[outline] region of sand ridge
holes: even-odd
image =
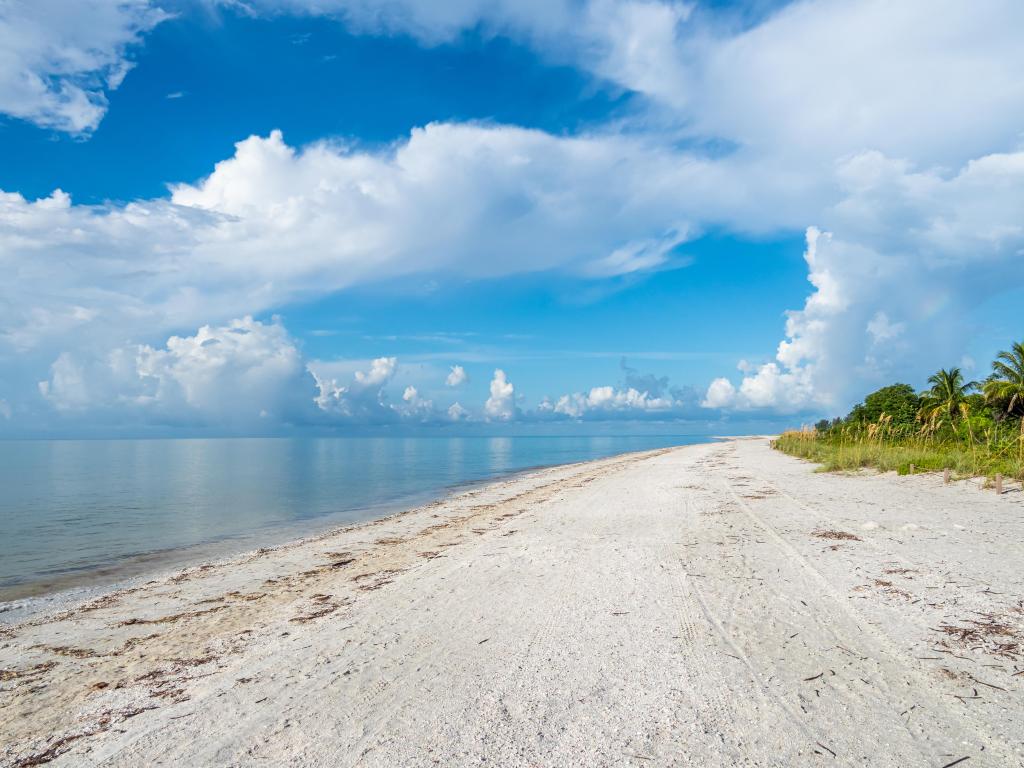
[[[201,565],[2,630],[0,647],[0,765],[118,765],[609,765],[778,766],[801,765],[942,766],[967,756],[969,765],[1023,765],[1024,709],[1024,504],[1019,493],[999,496],[929,476],[826,475],[769,449],[765,440],[738,441],[660,450],[533,472],[392,517],[230,560]]]

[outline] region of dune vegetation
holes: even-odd
[[[907,384],[893,384],[870,394],[845,417],[821,421],[812,428],[784,432],[772,445],[781,451],[821,464],[824,471],[851,470],[867,467],[904,474],[914,471],[942,471],[948,468],[954,477],[982,476],[991,478],[997,475],[1024,480],[1024,344],[1016,343],[995,358],[989,377],[979,382],[965,380],[960,368],[941,369],[929,378],[930,389],[919,393]]]

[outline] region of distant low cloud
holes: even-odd
[[[318,408],[326,414],[362,423],[370,423],[397,420],[397,411],[387,400],[386,387],[391,381],[397,368],[397,357],[381,357],[373,360],[368,371],[356,370],[350,382],[341,381],[311,367],[310,372],[314,378],[318,391],[315,401]]]
[[[412,369],[403,370],[396,357],[381,357],[362,362],[306,360],[299,346],[280,321],[262,322],[246,316],[219,326],[203,326],[191,335],[171,336],[163,346],[133,345],[115,347],[98,354],[62,352],[51,365],[48,378],[38,382],[38,390],[49,409],[67,419],[86,418],[115,425],[156,424],[172,427],[204,427],[237,430],[273,429],[288,425],[328,427],[345,424],[368,426],[396,423],[432,424],[483,419],[458,403],[439,408],[408,381]],[[6,401],[0,399],[0,417],[8,419],[12,412]]]
[[[263,323],[246,316],[222,326],[204,326],[191,336],[171,336],[162,349],[144,345],[116,348],[101,357],[78,356],[65,352],[52,364],[49,378],[38,383],[40,393],[57,411],[70,412],[86,410],[99,413],[120,412],[123,420],[153,420],[164,423],[239,426],[257,424],[263,419],[275,424],[306,418],[311,411],[313,388],[301,354],[286,330],[279,323]]]
[[[446,411],[449,420],[456,422],[468,419],[470,415],[468,411],[458,402],[454,402]]]
[[[467,382],[468,380],[468,376],[462,366],[458,365],[452,365],[445,382],[448,387],[457,387]]]
[[[699,409],[697,393],[687,387],[671,387],[668,377],[644,374],[629,366],[624,359],[620,365],[624,375],[623,384],[595,386],[584,392],[577,392],[563,395],[555,399],[544,398],[532,414],[533,418],[542,419],[603,420],[685,420],[708,417]]]
[[[593,387],[588,393],[577,393],[562,396],[553,403],[546,401],[541,403],[540,410],[575,418],[598,412],[627,412],[658,410],[668,410],[672,404],[671,400],[660,398],[652,398],[646,393],[642,393],[634,389],[619,390],[611,386]]]
[[[484,411],[487,420],[506,421],[512,420],[518,414],[515,402],[515,388],[503,370],[496,369],[489,388],[490,394],[485,403]]]

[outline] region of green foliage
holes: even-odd
[[[907,384],[898,383],[878,390],[865,397],[864,402],[855,406],[848,419],[854,421],[862,423],[874,423],[884,414],[892,416],[894,424],[905,425],[914,423],[921,405],[921,400],[912,387]]]
[[[918,415],[921,420],[929,423],[934,428],[944,425],[953,426],[957,420],[967,416],[969,412],[968,400],[969,392],[977,386],[976,382],[965,380],[960,369],[955,367],[950,369],[941,369],[927,380],[933,386],[921,396],[921,407]]]
[[[1001,351],[992,365],[992,375],[983,385],[984,399],[1002,415],[1017,416],[1024,414],[1024,343],[1014,343],[1009,351]]]
[[[999,474],[1024,480],[1024,452],[1021,447],[1024,437],[1018,433],[1018,441],[1005,439],[989,443],[982,441],[972,444],[965,441],[891,440],[868,439],[866,435],[840,435],[835,431],[826,437],[812,432],[786,432],[773,443],[777,450],[821,464],[822,471],[851,471],[869,467],[884,471],[895,471],[901,474],[908,474],[912,465],[916,471],[940,472],[948,468],[955,477],[985,476],[990,477]]]
[[[965,379],[959,368],[941,369],[928,379],[930,388],[919,395],[907,384],[895,384],[871,393],[843,420],[820,420],[813,431],[786,432],[773,445],[782,451],[822,464],[823,470],[850,470],[868,467],[905,473],[912,467],[923,471],[949,469],[959,476],[992,476],[996,474],[1024,479],[1024,344],[1014,343],[1009,351],[1000,352],[992,366],[993,373],[983,385]]]

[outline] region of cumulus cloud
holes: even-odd
[[[735,406],[736,396],[736,390],[732,383],[726,378],[720,377],[713,380],[709,385],[701,404],[706,408],[729,408]]]
[[[104,332],[118,336],[127,326],[151,333],[210,322],[211,306],[225,319],[384,278],[427,273],[486,278],[555,269],[582,274],[620,248],[668,230],[679,232],[680,201],[672,196],[690,171],[643,141],[616,136],[558,137],[538,131],[502,126],[432,124],[390,148],[370,153],[323,142],[297,152],[277,132],[239,142],[235,156],[218,164],[211,175],[197,184],[175,186],[171,198],[103,206],[74,205],[63,191],[32,202],[15,193],[0,193],[0,266],[19,277],[0,286],[0,341],[23,351],[51,339],[66,340],[70,331],[93,337]],[[642,263],[627,258],[599,267],[602,275],[654,267],[662,257],[641,249]]]
[[[455,402],[448,408],[446,412],[449,420],[457,422],[468,419],[470,415],[468,410],[463,407],[459,402]]]
[[[434,405],[432,400],[422,397],[415,386],[410,385],[405,388],[402,399],[405,405],[403,411],[404,415],[422,418],[428,420],[434,416]]]
[[[484,410],[487,420],[506,421],[512,420],[517,414],[514,385],[508,379],[504,371],[496,368],[489,387],[490,395],[485,403]]]
[[[442,412],[413,385],[399,385],[399,363],[396,357],[380,357],[359,365],[348,361],[307,361],[298,344],[279,321],[265,322],[246,317],[218,326],[203,326],[193,335],[171,336],[163,346],[131,345],[116,347],[100,355],[63,352],[51,364],[48,378],[37,383],[40,395],[53,410],[66,416],[86,415],[109,418],[125,423],[157,423],[173,426],[208,426],[234,429],[275,428],[285,425],[373,425],[403,422],[430,423],[473,418],[470,412],[457,403]],[[12,415],[5,401],[0,401],[0,417]],[[396,385],[398,394],[392,403],[391,392]]]
[[[152,417],[164,422],[233,425],[253,424],[267,418],[276,424],[303,417],[312,402],[312,385],[299,349],[280,323],[263,323],[246,316],[222,326],[202,326],[193,336],[171,336],[162,349],[144,345],[117,348],[99,358],[62,353],[51,366],[49,378],[39,382],[39,392],[58,411],[104,410],[115,408],[129,412],[133,417]]]
[[[553,403],[546,401],[541,403],[539,410],[576,418],[580,418],[587,415],[593,416],[597,414],[605,415],[617,413],[634,415],[644,412],[665,412],[673,407],[674,402],[671,398],[653,397],[648,392],[641,392],[633,388],[620,389],[610,386],[592,387],[587,393],[575,393],[562,396]]]
[[[1024,204],[1024,153],[993,154],[971,161],[954,174],[915,170],[904,161],[894,161],[876,152],[865,152],[841,162],[839,172],[845,196],[821,216],[836,232],[807,229],[805,258],[813,290],[802,309],[788,313],[785,338],[778,347],[775,359],[745,376],[732,394],[722,379],[712,382],[704,401],[712,407],[771,408],[787,411],[839,412],[847,407],[868,386],[884,385],[899,377],[923,380],[934,368],[958,361],[971,332],[970,312],[986,299],[1021,282],[1001,277],[1019,274],[1024,246],[1024,227],[1014,217]]]
[[[399,412],[388,400],[386,388],[394,376],[397,368],[397,357],[381,357],[373,360],[368,371],[356,370],[348,383],[340,383],[338,378],[331,377],[316,365],[311,365],[309,369],[314,378],[318,392],[315,402],[319,409],[328,414],[350,420],[369,423],[396,420]],[[415,388],[411,393],[415,397]]]
[[[619,385],[606,385],[591,387],[588,391],[566,394],[554,399],[544,398],[532,415],[539,419],[560,418],[583,420],[627,419],[632,420],[658,420],[706,418],[707,414],[700,411],[697,393],[690,387],[671,387],[669,377],[640,372],[627,364],[624,358],[620,362],[624,381]]]
[[[0,5],[0,112],[49,128],[79,134],[96,128],[107,109],[107,92],[118,87],[132,65],[128,55],[130,47],[140,42],[144,34],[170,16],[146,0],[74,0],[9,0]]]
[[[204,326],[192,337],[171,336],[163,350],[143,345],[138,351],[134,367],[145,389],[139,401],[157,403],[163,408],[180,407],[219,419],[271,418],[284,421],[307,400],[311,389],[304,369],[302,355],[282,325],[278,323],[265,324],[247,317],[220,327]]]
[[[457,387],[467,382],[468,380],[468,376],[462,366],[458,365],[452,365],[450,371],[446,378],[445,382],[448,387]]]

